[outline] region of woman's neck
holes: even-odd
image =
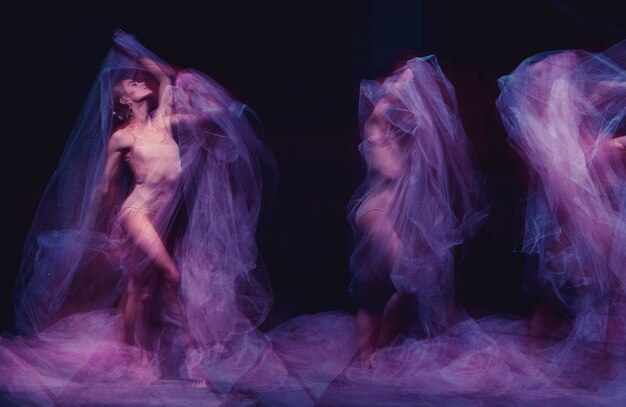
[[[133,121],[138,125],[143,126],[147,125],[150,119],[147,100],[146,102],[145,100],[140,102],[134,103],[132,107]]]

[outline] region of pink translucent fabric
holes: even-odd
[[[552,334],[563,340],[545,353],[555,371],[573,378],[594,380],[592,368],[599,360],[614,361],[608,371],[623,363],[625,312],[625,280],[626,258],[624,254],[626,208],[624,150],[619,141],[624,134],[624,117],[626,101],[626,44],[622,42],[601,53],[570,51],[543,54],[526,59],[514,72],[500,80],[501,92],[497,105],[509,135],[510,142],[527,163],[530,173],[525,233],[525,252],[537,256],[540,280],[557,296],[568,311],[570,318],[565,328]]]
[[[394,290],[410,294],[418,301],[422,329],[429,335],[439,333],[450,324],[453,311],[453,294],[454,249],[472,237],[486,216],[486,209],[482,181],[476,169],[476,163],[459,117],[454,89],[438,66],[435,57],[413,59],[382,82],[362,81],[359,115],[363,141],[360,150],[367,165],[367,178],[353,198],[348,216],[353,225],[358,242],[351,259],[352,283],[353,293],[358,297],[363,286],[376,285],[390,277]]]
[[[493,405],[622,405],[626,400],[626,374],[623,353],[624,337],[614,334],[607,348],[600,340],[611,328],[617,331],[624,326],[620,316],[620,296],[614,288],[607,297],[597,297],[597,289],[580,290],[580,298],[570,305],[579,307],[571,326],[563,326],[538,339],[527,320],[498,316],[449,322],[450,298],[442,296],[452,270],[452,248],[469,238],[484,215],[478,177],[471,165],[468,142],[453,137],[462,135],[451,88],[432,59],[410,61],[382,84],[364,83],[362,103],[364,144],[360,147],[368,166],[368,178],[357,194],[351,212],[359,242],[352,259],[354,278],[351,288],[361,288],[354,280],[378,283],[383,279],[370,278],[370,274],[388,272],[394,289],[415,295],[425,312],[421,314],[422,331],[431,326],[430,337],[425,339],[410,332],[397,338],[388,346],[376,350],[365,367],[360,363],[355,318],[341,313],[326,313],[295,318],[271,332],[272,346],[291,379],[262,395],[268,405],[453,405],[458,406]],[[515,77],[527,67],[525,62],[503,85],[503,92],[498,105],[510,131],[510,120],[522,129],[531,124],[543,130],[536,137],[571,128],[577,117],[568,112],[569,122],[552,123],[519,114],[513,101],[534,104],[548,99],[519,93],[520,99],[510,99],[516,90],[528,91],[527,83],[515,89]],[[548,177],[569,177],[571,169],[561,170],[553,163],[576,148],[559,144],[561,155],[544,151],[538,145],[525,157],[552,170]],[[606,98],[603,111],[622,112],[623,100]],[[559,201],[597,213],[599,209],[580,205],[580,197],[571,194]],[[602,176],[605,180],[611,168],[621,168],[610,153],[606,153]],[[384,214],[385,221],[363,226],[358,224],[371,212]],[[597,256],[594,262],[605,262],[605,273],[618,258],[615,252],[604,258]],[[584,243],[608,254],[610,242],[591,242]],[[540,225],[545,218],[528,216],[527,225]],[[622,220],[613,217],[612,234]],[[591,58],[607,64],[606,54]],[[613,314],[609,323],[606,302],[610,303]],[[539,246],[544,235],[537,235],[532,241]],[[416,270],[402,268],[404,264],[420,265]],[[386,289],[382,284],[374,284],[373,291]],[[587,223],[577,227],[572,218],[571,228],[590,227]],[[530,137],[522,133],[512,133],[511,137]],[[422,218],[418,209],[431,215]],[[559,192],[549,191],[556,200]],[[451,134],[440,129],[456,129]],[[410,103],[420,108],[407,109]],[[620,188],[618,181],[610,188]],[[605,231],[594,236],[598,240]],[[593,253],[591,247],[581,249]],[[556,280],[558,275],[545,277]],[[613,125],[619,128],[619,118]]]

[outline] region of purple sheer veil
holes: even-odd
[[[459,117],[454,89],[442,72],[434,56],[410,60],[382,83],[371,81],[362,81],[359,116],[363,140],[359,148],[367,167],[367,178],[352,199],[348,215],[358,240],[350,262],[353,275],[352,288],[380,279],[380,275],[389,275],[395,290],[411,294],[419,303],[422,328],[427,334],[435,334],[448,326],[452,314],[453,249],[473,236],[486,215],[487,209],[482,180],[476,169],[476,162]]]
[[[141,71],[136,60],[114,47],[107,56],[89,93],[54,174],[42,197],[26,241],[14,295],[18,332],[25,334],[34,333],[76,310],[72,300],[74,295],[80,296],[80,311],[109,307],[119,298],[119,262],[111,255],[113,242],[107,232],[112,228],[113,218],[103,219],[102,214],[112,215],[107,211],[99,212],[100,203],[94,198],[103,170],[108,140],[114,129],[114,100],[112,88],[117,82]],[[107,206],[119,206],[123,197],[129,192],[130,181],[127,173],[127,179],[122,179],[115,200]],[[137,43],[137,51],[155,60],[159,59]],[[95,289],[101,284],[109,285],[108,289]]]
[[[626,96],[626,43],[622,42],[603,52],[566,51],[540,54],[527,59],[513,72],[499,81],[501,92],[497,104],[511,144],[526,161],[531,173],[525,226],[524,251],[537,255],[540,279],[548,284],[575,316],[565,350],[581,350],[572,345],[581,341],[596,352],[606,344],[616,326],[624,325],[624,269],[626,259],[623,253],[625,204],[623,148],[619,140],[624,134],[624,120]],[[559,367],[566,366],[565,359],[558,358]],[[573,373],[583,374],[577,365]],[[573,363],[577,358],[569,357],[568,362]],[[576,295],[567,294],[572,287]]]
[[[274,169],[271,155],[258,138],[250,122],[252,112],[244,105],[237,102],[216,82],[197,71],[187,70],[178,74],[174,95],[177,114],[203,119],[181,122],[177,130],[182,162],[186,164],[183,181],[187,230],[176,251],[175,257],[185,275],[182,286],[190,327],[195,340],[204,344],[226,343],[230,338],[250,331],[263,322],[271,306],[271,290],[263,268],[257,266],[256,229],[261,203],[263,181],[261,171],[262,164]]]
[[[123,335],[119,313],[128,273],[143,272],[152,266],[152,260],[133,247],[121,230],[119,216],[121,205],[132,190],[134,181],[129,167],[124,165],[106,199],[99,199],[109,138],[120,126],[113,88],[120,80],[132,78],[145,81],[151,89],[159,89],[158,81],[139,60],[146,58],[160,65],[164,72],[171,74],[172,85],[165,89],[165,96],[171,103],[171,129],[179,152],[182,171],[173,188],[172,198],[164,204],[153,224],[181,273],[180,303],[196,350],[195,361],[205,368],[229,358],[238,364],[230,379],[233,383],[255,360],[253,355],[245,361],[236,360],[236,353],[248,345],[258,351],[264,341],[256,337],[255,329],[265,318],[270,309],[272,296],[265,270],[257,264],[256,227],[261,206],[263,182],[262,169],[269,170],[266,179],[274,177],[275,165],[271,155],[258,138],[252,122],[256,119],[252,111],[237,101],[215,81],[196,71],[184,70],[178,73],[136,41],[132,36],[125,34],[116,38],[117,45],[108,53],[91,89],[56,170],[42,198],[26,241],[15,291],[17,326],[20,334],[76,341],[85,340],[95,346],[84,346],[87,360],[98,349],[107,348],[113,362],[114,349],[134,352],[122,342]],[[180,329],[180,316],[168,315],[163,306],[155,303],[154,332],[150,332],[150,349],[170,374],[183,365],[180,360],[188,329]],[[19,354],[20,340],[9,345]],[[76,369],[85,368],[76,356]],[[85,332],[80,325],[92,327]]]

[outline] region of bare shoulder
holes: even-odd
[[[134,138],[133,136],[127,129],[123,128],[114,132],[111,136],[109,141],[109,145],[110,149],[115,150],[124,150],[129,148],[133,146]]]

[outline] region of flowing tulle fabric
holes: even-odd
[[[168,66],[126,33],[117,38],[118,45],[112,48],[98,73],[57,168],[43,196],[26,241],[15,291],[17,327],[21,337],[3,339],[1,350],[0,388],[4,391],[32,394],[35,404],[53,404],[59,394],[88,384],[114,382],[128,391],[118,394],[130,403],[139,400],[142,384],[165,378],[187,378],[187,366],[192,363],[200,377],[232,385],[250,368],[268,341],[254,330],[265,318],[271,306],[271,292],[263,266],[257,265],[256,230],[262,198],[263,170],[268,180],[275,175],[273,159],[256,135],[254,113],[207,76],[192,70],[181,70],[165,93],[174,102],[172,115],[179,118],[172,130],[179,152],[182,171],[172,189],[171,197],[161,208],[153,224],[181,272],[180,301],[183,315],[175,315],[158,301],[152,302],[151,322],[142,349],[125,344],[120,305],[129,273],[148,273],[152,261],[125,237],[120,225],[119,208],[132,189],[134,181],[129,168],[125,168],[108,200],[99,199],[108,141],[116,126],[112,88],[118,81],[132,77],[146,81],[153,90],[159,85],[139,61],[141,57]],[[187,343],[194,343],[194,352],[184,351]],[[97,400],[97,385],[90,396]]]
[[[364,140],[360,148],[368,168],[367,177],[352,201],[349,214],[358,240],[351,262],[353,277],[351,289],[357,300],[363,302],[365,307],[384,306],[385,279],[390,279],[393,290],[409,294],[419,303],[419,314],[413,321],[417,326],[396,339],[390,346],[377,350],[370,359],[371,366],[363,368],[359,360],[359,340],[354,316],[335,312],[302,316],[289,321],[270,332],[273,347],[294,382],[282,384],[300,405],[392,405],[408,403],[477,403],[473,395],[495,383],[508,383],[493,379],[509,368],[505,361],[487,355],[496,349],[496,340],[486,333],[471,319],[450,328],[454,320],[453,294],[454,249],[472,237],[486,216],[484,186],[458,115],[454,91],[433,57],[412,59],[382,83],[368,81],[362,82],[359,114]],[[477,372],[491,364],[495,370],[476,376]],[[372,213],[376,214],[376,221],[364,220]]]
[[[175,251],[175,259],[185,276],[182,281],[182,296],[190,329],[195,343],[207,345],[197,354],[206,374],[220,381],[220,375],[227,375],[231,384],[249,368],[264,340],[262,335],[256,333],[255,328],[264,321],[271,306],[271,289],[264,268],[258,263],[255,236],[261,201],[263,183],[261,165],[270,170],[270,175],[274,175],[274,165],[270,155],[258,139],[247,118],[256,119],[246,106],[234,101],[230,95],[214,81],[198,72],[187,70],[177,76],[175,91],[175,104],[178,113],[208,119],[210,126],[197,121],[183,122],[178,131],[184,173],[190,175],[184,179],[183,191],[185,196],[186,231]]]
[[[624,133],[624,118],[626,102],[626,43],[622,42],[604,52],[567,51],[541,54],[527,59],[513,72],[500,80],[501,93],[497,105],[513,146],[527,163],[530,173],[524,244],[525,252],[537,258],[539,282],[548,288],[544,291],[560,300],[552,306],[564,308],[567,319],[558,330],[558,323],[549,334],[557,339],[556,344],[543,349],[541,353],[552,373],[568,380],[591,385],[607,385],[623,376],[625,333],[624,285],[626,260],[623,247],[626,230],[624,223],[626,212],[624,150],[616,142]]]
[[[624,366],[620,351],[624,341],[611,347],[610,363],[597,357],[597,340],[609,323],[583,327],[608,317],[594,294],[575,301],[579,308],[571,339],[561,341],[562,327],[542,339],[548,346],[538,346],[528,320],[497,315],[480,319],[449,317],[452,307],[448,297],[453,270],[453,249],[471,237],[486,214],[480,180],[456,110],[454,93],[433,58],[412,60],[381,84],[366,81],[362,88],[361,120],[364,138],[361,150],[368,165],[368,178],[356,195],[350,214],[359,240],[352,259],[354,278],[351,287],[358,298],[365,283],[373,284],[373,289],[365,293],[379,302],[378,291],[386,290],[383,274],[389,274],[393,289],[417,296],[422,311],[415,320],[420,322],[420,329],[406,332],[389,345],[375,351],[365,367],[359,361],[359,348],[354,316],[337,313],[302,316],[287,322],[272,332],[273,348],[293,381],[284,380],[277,389],[283,389],[278,397],[265,392],[261,399],[272,405],[440,405],[621,405],[626,400]],[[499,102],[505,120],[510,119],[520,126],[528,126],[527,121],[506,98],[514,88],[505,87]],[[555,177],[569,177],[569,173],[545,160],[548,153],[536,146],[530,156],[542,165],[549,165]],[[602,160],[602,180],[621,167],[621,161],[607,151]],[[611,255],[604,258],[598,256],[594,261],[614,264],[618,255],[594,240],[593,244]],[[360,224],[372,212],[385,214],[386,221],[364,226]],[[618,94],[616,98],[605,96],[604,110],[618,113],[623,109],[609,102],[620,103]],[[617,60],[604,54],[591,57],[587,63],[590,70],[596,60],[605,65]],[[622,195],[615,177],[612,194],[599,195],[621,203]],[[582,198],[571,194],[563,202],[578,207]],[[571,151],[559,142],[559,153],[551,156],[554,161]],[[559,132],[572,124],[567,122],[547,124]],[[610,296],[613,312],[619,315],[618,297]],[[606,81],[603,90],[608,92],[610,84],[622,86],[618,81]],[[534,225],[546,220],[529,216],[528,223]],[[533,104],[547,99],[531,97],[524,101]],[[504,85],[513,86],[518,69]],[[546,123],[543,116],[535,125],[545,130]],[[583,234],[590,232],[572,224],[571,227]],[[622,222],[613,216],[612,230]],[[383,126],[372,126],[372,115],[377,123],[388,122]],[[544,231],[532,240],[537,246]],[[579,118],[566,112],[570,121]],[[614,286],[615,280],[600,286]],[[621,327],[621,318],[612,320]]]
[[[454,89],[440,69],[435,58],[431,57],[411,59],[382,83],[371,81],[362,81],[359,115],[363,138],[360,150],[368,169],[367,178],[353,198],[349,214],[358,242],[351,259],[351,270],[353,274],[353,288],[378,282],[390,277],[394,290],[410,294],[418,302],[422,330],[429,336],[439,333],[449,325],[453,312],[453,294],[454,249],[472,237],[486,216],[486,204],[482,181],[476,169],[476,162],[459,118]],[[384,214],[383,221],[367,225],[367,215],[376,211]],[[374,118],[384,122],[385,132],[379,133],[367,123]]]
[[[0,339],[0,390],[19,405],[253,405],[290,406],[337,405],[624,405],[626,393],[619,345],[611,347],[614,368],[601,377],[587,363],[610,326],[608,316],[620,314],[622,219],[621,159],[608,141],[621,133],[624,52],[622,44],[602,54],[562,53],[564,60],[574,55],[578,61],[556,64],[554,70],[565,71],[553,95],[532,90],[550,88],[550,72],[531,62],[552,60],[544,55],[528,61],[504,81],[499,106],[508,130],[535,172],[527,222],[527,251],[540,254],[543,278],[558,289],[560,284],[577,285],[578,300],[562,295],[576,315],[569,339],[538,351],[530,348],[528,322],[500,317],[454,321],[450,299],[455,249],[472,237],[486,213],[481,184],[458,114],[453,90],[433,58],[414,59],[382,83],[363,82],[360,113],[364,139],[360,149],[368,166],[368,177],[351,204],[350,217],[359,240],[352,259],[353,294],[360,288],[386,289],[373,283],[389,278],[392,290],[409,294],[419,301],[419,330],[431,336],[424,339],[408,333],[374,353],[366,370],[358,362],[358,341],[354,316],[339,311],[295,317],[265,334],[255,329],[270,306],[270,291],[258,265],[254,235],[261,196],[259,166],[272,162],[251,128],[252,114],[209,78],[193,70],[180,71],[170,91],[176,112],[182,119],[174,129],[183,169],[174,196],[155,223],[182,273],[181,302],[195,346],[191,354],[184,352],[180,317],[158,307],[145,349],[126,344],[119,305],[128,272],[150,266],[125,241],[116,214],[132,186],[130,172],[121,177],[115,199],[105,204],[93,200],[103,171],[105,149],[113,129],[111,88],[118,80],[143,70],[136,60],[114,48],[106,59],[41,204],[27,240],[16,293],[20,337]],[[191,364],[212,384],[209,390],[191,387],[185,367]],[[378,235],[366,227],[371,214],[385,213]],[[388,130],[375,135],[365,130],[372,115]],[[164,63],[127,36],[131,49]],[[581,103],[570,106],[573,94]],[[538,141],[556,149],[547,151]]]

